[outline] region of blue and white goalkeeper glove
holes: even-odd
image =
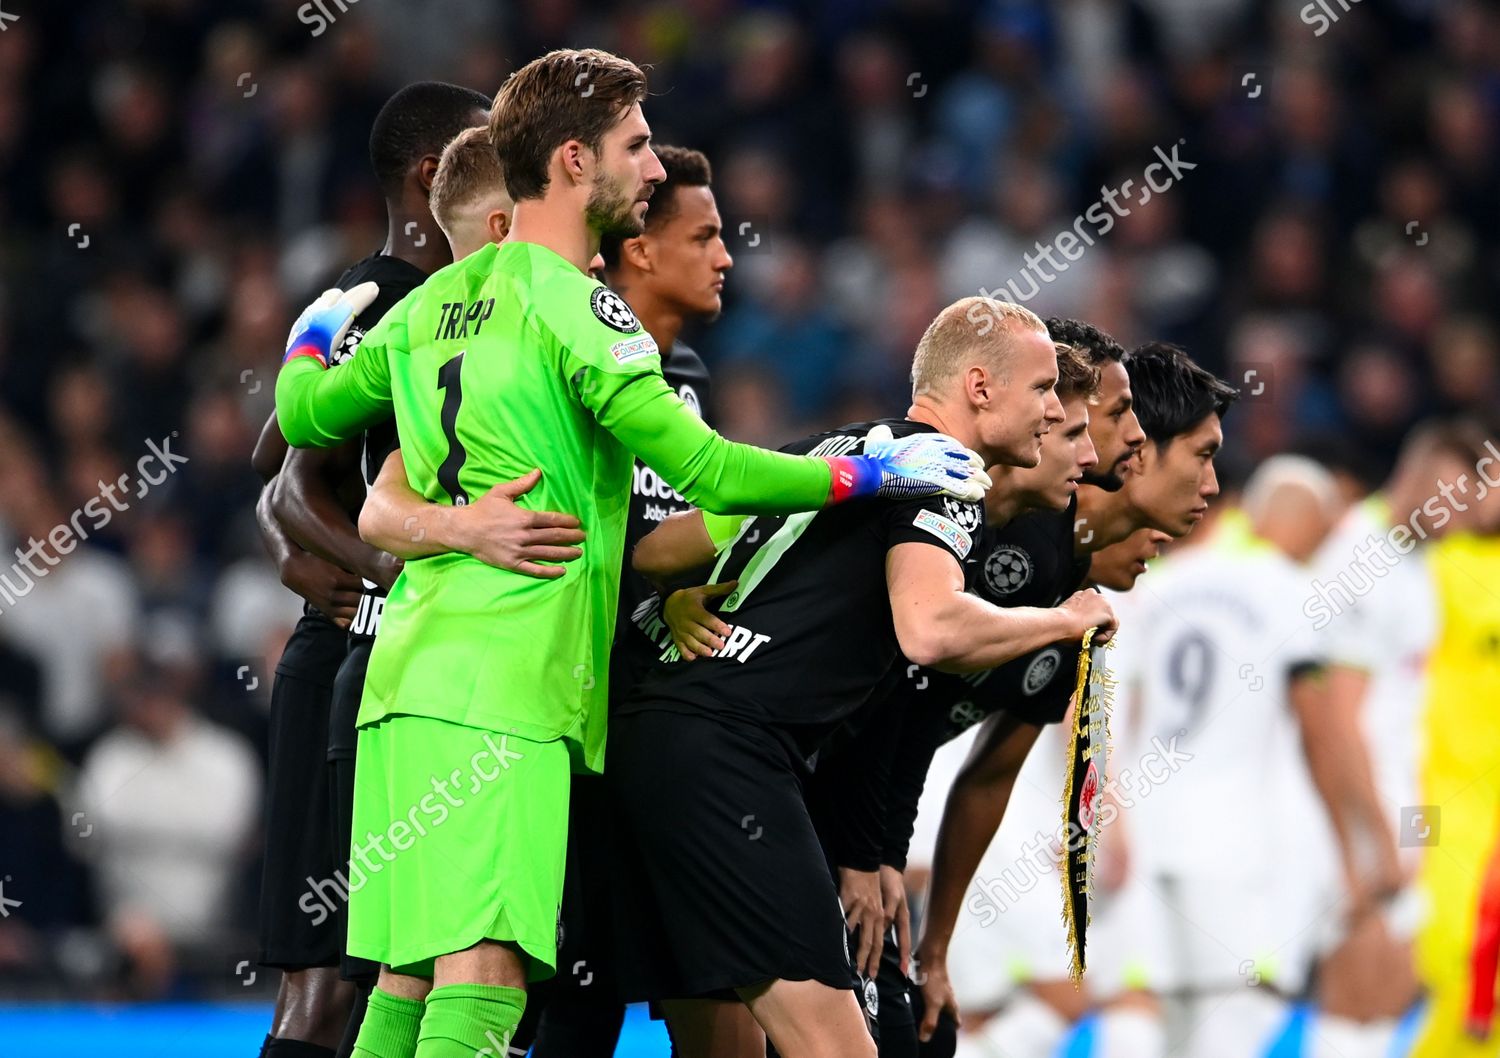
[[[833,471],[832,503],[837,503],[861,497],[912,499],[942,494],[973,502],[980,501],[992,483],[985,471],[983,460],[956,440],[944,434],[926,433],[895,438],[889,426],[876,426],[867,433],[863,454],[828,458]]]
[[[343,341],[355,317],[372,303],[380,293],[376,282],[368,281],[344,291],[334,288],[327,290],[304,309],[292,326],[283,360],[284,364],[299,356],[312,356],[325,368],[329,365],[332,353]]]

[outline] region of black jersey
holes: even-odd
[[[690,509],[692,505],[642,461],[636,459],[632,473],[632,490],[626,527],[623,571],[621,575],[615,639],[611,655],[611,685],[613,701],[621,701],[649,670],[654,660],[670,643],[670,636],[659,617],[659,601],[649,580],[632,569],[631,558],[635,545],[669,515]],[[710,374],[698,354],[678,341],[663,358],[662,371],[666,380],[688,407],[704,417],[709,397]]]
[[[732,629],[724,646],[712,656],[684,662],[671,647],[621,708],[622,713],[664,708],[772,726],[791,738],[804,758],[812,754],[827,733],[861,706],[899,658],[885,573],[886,552],[899,543],[920,542],[942,548],[963,564],[979,549],[984,515],[980,504],[940,496],[902,502],[867,499],[794,515],[747,518],[734,542],[720,554],[713,581],[738,580],[738,588],[725,598],[719,614]],[[887,425],[897,437],[932,431],[924,424],[899,419],[850,425],[784,446],[786,452],[837,457],[862,452],[866,433],[875,425]]]
[[[334,351],[330,359],[336,365],[352,357],[366,331],[374,327],[384,315],[410,292],[426,281],[428,275],[405,260],[382,253],[374,253],[354,264],[341,275],[334,285],[344,291],[366,281],[375,281],[379,287],[379,293],[371,305],[361,312],[349,329],[340,348]],[[387,456],[399,446],[395,419],[392,417],[367,429],[362,438],[361,468],[367,488],[372,485]],[[387,591],[382,587],[365,579],[360,603],[348,634],[355,639],[373,639],[377,633]]]
[[[1062,641],[1034,651],[994,669],[961,676],[903,663],[891,684],[887,700],[871,711],[862,730],[849,734],[846,755],[863,763],[852,772],[826,754],[808,794],[827,847],[845,865],[865,870],[877,850],[870,845],[869,805],[884,800],[880,861],[903,868],[926,772],[937,749],[998,711],[1039,726],[1061,721],[1070,700],[1080,649],[1077,641]],[[1076,497],[1065,511],[1028,513],[993,531],[976,565],[972,591],[998,606],[1054,607],[1083,586],[1090,562],[1073,558]]]

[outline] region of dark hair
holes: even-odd
[[[557,49],[528,63],[508,78],[496,98],[490,113],[490,132],[505,171],[507,190],[515,202],[542,197],[549,183],[549,163],[553,150],[570,140],[578,140],[597,152],[606,133],[618,123],[626,110],[646,97],[646,74],[633,62],[598,49]]]
[[[374,122],[369,139],[369,151],[372,168],[386,198],[397,198],[408,169],[424,157],[440,157],[446,145],[465,129],[472,126],[474,110],[488,110],[489,99],[477,91],[448,83],[428,81],[414,83],[399,90],[383,105]]]
[[[1148,342],[1131,351],[1124,359],[1134,398],[1134,408],[1145,436],[1161,448],[1174,438],[1190,431],[1213,413],[1222,418],[1239,395],[1238,391],[1195,363],[1180,347],[1164,342]]]
[[[1090,363],[1102,368],[1107,362],[1121,362],[1125,355],[1124,347],[1110,335],[1094,326],[1079,320],[1051,317],[1043,321],[1054,343],[1069,345],[1086,353]]]
[[[1098,393],[1102,368],[1090,362],[1089,354],[1083,349],[1056,341],[1059,377],[1055,387],[1056,395],[1061,402],[1082,396],[1086,399],[1093,399]]]
[[[711,164],[701,151],[670,145],[653,145],[653,149],[665,170],[665,179],[656,185],[644,221],[646,232],[659,227],[676,215],[676,192],[679,187],[709,187],[712,182]],[[618,266],[623,238],[607,234],[601,241],[600,251],[608,268],[612,270]]]

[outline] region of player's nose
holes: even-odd
[[[648,148],[647,153],[649,155],[642,173],[642,177],[645,182],[653,185],[663,182],[666,177],[665,170],[657,155]]]
[[[1217,496],[1220,491],[1215,468],[1211,460],[1207,464],[1204,482],[1200,490],[1200,494],[1205,500]]]

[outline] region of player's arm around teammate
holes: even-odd
[[[542,473],[536,469],[518,479],[496,485],[473,503],[459,507],[426,502],[410,488],[399,448],[387,458],[358,518],[360,534],[369,543],[407,560],[451,552],[463,552],[493,566],[541,578],[563,577],[566,568],[540,562],[567,562],[579,558],[585,535],[576,516],[552,512],[528,510],[514,502],[537,485]]]

